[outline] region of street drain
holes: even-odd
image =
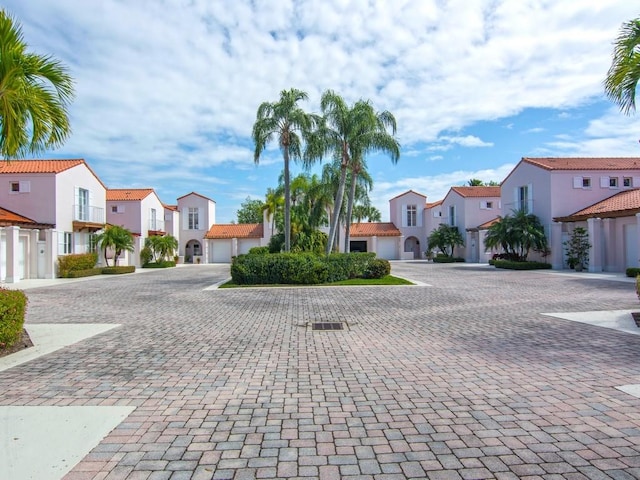
[[[327,331],[344,330],[344,325],[340,322],[321,322],[317,323],[312,323],[312,330]]]

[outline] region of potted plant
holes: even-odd
[[[580,272],[588,265],[590,244],[588,238],[588,231],[583,227],[577,227],[573,229],[568,240],[563,243],[566,249],[566,253],[569,264],[573,264],[574,270]]]

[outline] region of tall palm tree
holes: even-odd
[[[298,106],[298,102],[309,99],[307,93],[293,88],[293,89],[280,91],[280,99],[276,102],[263,102],[258,108],[252,132],[252,137],[255,145],[254,156],[255,164],[259,163],[260,156],[270,141],[275,138],[283,155],[284,165],[285,212],[284,219],[285,251],[289,253],[291,245],[291,222],[290,211],[291,207],[290,188],[290,172],[289,167],[290,159],[297,160],[302,159],[303,153],[302,144],[304,139],[308,136],[316,122],[316,117],[305,112]]]
[[[380,125],[386,126],[388,119],[383,120],[375,118],[376,114],[369,102],[358,101],[351,108],[341,96],[330,89],[323,93],[321,100],[321,108],[323,115],[323,120],[315,134],[311,136],[305,158],[308,163],[323,157],[328,153],[333,153],[334,157],[340,161],[340,178],[334,204],[334,209],[331,221],[326,253],[330,253],[337,233],[342,207],[347,174],[353,158],[360,160],[369,152],[379,150],[385,151],[390,144],[379,142],[377,135],[382,132],[376,127]],[[399,155],[399,145],[395,142],[396,149],[391,153],[393,162],[397,162]]]
[[[397,128],[395,118],[388,110],[377,114],[369,102],[359,101],[354,108],[359,110],[360,126],[358,136],[352,144],[354,153],[351,157],[350,170],[351,168],[350,189],[347,207],[347,219],[351,220],[357,185],[362,185],[371,189],[373,184],[367,172],[364,157],[368,151],[380,151],[390,155],[392,163],[396,164],[400,156],[400,147],[398,142],[394,137]],[[348,253],[350,249],[350,220],[345,231],[344,253]],[[364,183],[358,183],[362,178],[366,179]],[[391,129],[391,135],[387,130]]]
[[[97,242],[100,248],[104,250],[104,257],[106,265],[109,266],[107,254],[107,250],[113,250],[114,254],[114,266],[117,266],[117,262],[120,255],[125,251],[134,252],[134,243],[132,233],[127,229],[121,226],[113,225],[108,225],[97,237]]]
[[[604,82],[605,92],[609,98],[615,102],[626,115],[635,110],[635,97],[637,85],[640,78],[640,18],[622,24],[619,34],[614,44],[613,59]]]
[[[29,53],[19,25],[6,11],[0,9],[0,155],[6,159],[18,158],[27,154],[35,154],[62,145],[70,133],[70,127],[67,109],[74,95],[73,82],[65,67],[51,56]]]

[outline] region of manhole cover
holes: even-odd
[[[321,322],[319,323],[313,323],[312,326],[312,330],[332,331],[337,330],[341,330],[345,329],[343,323],[337,322]]]

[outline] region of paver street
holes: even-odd
[[[393,263],[392,273],[431,285],[406,287],[267,288],[204,290],[228,276],[228,265],[202,265],[104,278],[29,290],[28,323],[120,323],[120,327],[0,373],[0,405],[124,405],[137,408],[64,478],[68,480],[193,480],[266,478],[429,479],[537,478],[550,479],[640,478],[640,399],[613,387],[640,383],[640,336],[547,316],[540,313],[640,309],[633,284],[545,273],[500,271],[483,266]],[[344,331],[312,332],[310,322],[339,322],[348,325]]]

